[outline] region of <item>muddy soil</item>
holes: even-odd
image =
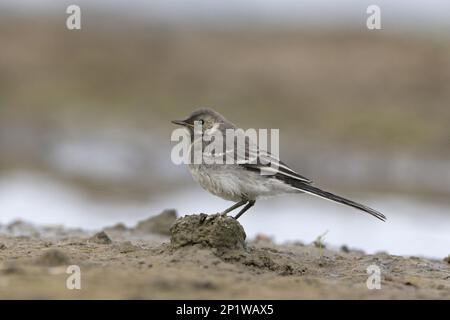
[[[423,258],[394,256],[386,253],[367,255],[357,250],[351,250],[344,246],[339,250],[331,250],[318,243],[277,245],[264,235],[251,239],[246,239],[245,230],[234,219],[218,215],[194,215],[176,219],[176,213],[170,210],[139,223],[132,229],[120,223],[95,233],[77,229],[68,229],[61,227],[41,227],[18,221],[6,226],[0,226],[0,299],[27,299],[31,298],[50,299],[309,299],[431,299],[450,299],[450,260],[428,260]],[[68,289],[66,284],[74,269],[67,268],[72,265],[79,266],[81,274],[81,289]],[[368,289],[368,266],[380,270],[380,289]],[[369,287],[377,287],[376,280],[372,275],[369,281]]]

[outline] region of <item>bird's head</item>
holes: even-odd
[[[217,112],[213,110],[209,109],[198,109],[190,114],[186,119],[182,120],[173,120],[172,123],[186,127],[192,135],[194,132],[194,127],[202,130],[202,134],[209,131],[210,132],[215,130],[227,123],[224,117]]]

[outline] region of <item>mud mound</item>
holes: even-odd
[[[107,234],[103,231],[96,233],[95,235],[88,239],[89,244],[90,243],[103,244],[111,244],[112,242],[112,241]]]
[[[165,235],[170,235],[170,229],[177,217],[176,211],[172,209],[164,210],[164,211],[158,215],[139,222],[133,230],[133,231],[141,233],[153,233]]]
[[[224,249],[244,249],[246,236],[245,231],[238,221],[233,218],[219,214],[213,215],[200,214],[198,215],[191,215],[178,218],[170,229],[171,235],[171,244],[173,248],[178,248],[186,246],[199,244],[205,247]]]
[[[171,247],[166,251],[171,259],[175,258],[175,261],[191,261],[196,263],[200,263],[208,267],[214,268],[214,265],[208,265],[208,261],[213,261],[213,264],[219,260],[229,267],[248,270],[256,273],[266,271],[274,272],[280,275],[286,275],[301,274],[305,272],[306,268],[302,265],[290,257],[290,255],[271,248],[261,248],[250,244],[247,246],[245,242],[246,236],[245,231],[238,221],[233,218],[219,214],[212,215],[201,214],[197,215],[192,215],[179,218],[171,228]],[[264,243],[271,245],[270,240]]]

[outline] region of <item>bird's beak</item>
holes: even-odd
[[[184,126],[193,126],[185,121],[187,120],[172,120],[171,122],[174,124]]]

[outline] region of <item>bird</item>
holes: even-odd
[[[380,212],[367,206],[326,191],[314,186],[312,180],[298,173],[275,156],[266,150],[262,149],[253,141],[246,136],[243,140],[235,139],[232,144],[225,144],[227,130],[232,130],[240,132],[236,126],[219,113],[209,108],[203,108],[193,111],[185,120],[171,120],[173,124],[181,126],[188,130],[190,138],[188,168],[194,180],[205,190],[223,199],[236,202],[220,214],[225,215],[241,207],[241,210],[234,216],[236,220],[252,207],[254,206],[257,200],[283,194],[304,193],[354,208],[367,213],[382,221],[386,221],[387,217]],[[224,152],[205,152],[209,143],[213,140],[212,137],[219,135],[223,137]],[[193,161],[194,150],[196,145],[201,147],[204,161]],[[234,157],[232,164],[223,160],[231,153]],[[236,159],[236,154],[243,150],[246,156],[242,159]],[[252,157],[252,162],[248,159]]]

